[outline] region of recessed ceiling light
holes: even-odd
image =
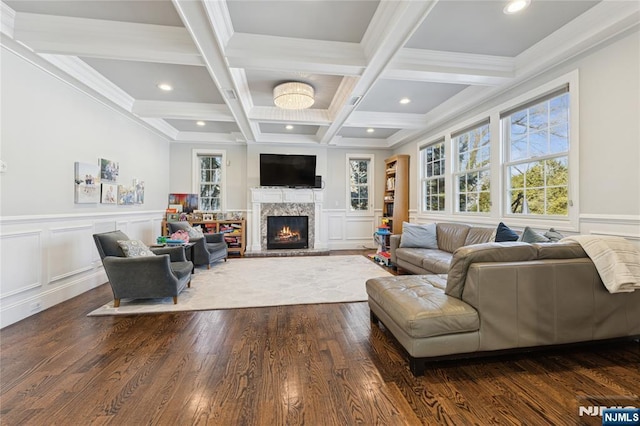
[[[510,0],[506,6],[504,7],[503,12],[506,14],[514,14],[519,12],[528,7],[531,1],[532,0]]]
[[[173,90],[173,88],[170,84],[166,83],[161,83],[157,85],[158,88],[164,91],[169,91]]]
[[[401,104],[407,104],[411,102],[411,100],[410,99],[405,97],[406,98],[402,98],[399,102]]]
[[[195,123],[199,126],[204,126],[207,124],[203,121],[198,121]]]
[[[284,127],[288,130],[292,130],[293,129],[293,125],[287,125]]]
[[[371,128],[369,128],[365,131],[368,133],[371,133],[375,132],[375,129]]]

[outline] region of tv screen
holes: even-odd
[[[310,155],[293,155],[271,154],[260,154],[260,186],[267,186],[307,187],[314,187],[315,183],[316,169],[316,156]]]

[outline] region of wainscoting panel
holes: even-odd
[[[327,218],[328,236],[328,248],[332,250],[340,250],[370,248],[375,248],[373,234],[380,219],[381,212],[377,211],[371,216],[357,216],[347,215],[346,209],[332,209],[328,210],[323,210],[322,214]]]
[[[92,223],[86,225],[51,228],[50,233],[49,244],[47,248],[48,256],[48,283],[52,283],[92,269],[94,256],[93,253],[95,245],[92,236],[94,227]]]
[[[330,241],[340,240],[344,239],[344,214],[337,215],[333,214],[329,214],[328,219],[328,237]]]
[[[149,244],[154,242],[159,232],[164,210],[158,211],[55,215],[0,217],[0,248],[2,252],[0,278],[0,328],[11,324],[105,283],[107,279],[93,240],[93,234],[120,229],[132,238],[140,239]]]
[[[0,235],[0,252],[2,253],[0,266],[1,273],[0,277],[1,281],[0,298],[3,299],[10,296],[14,296],[42,286],[41,275],[42,255],[42,230],[31,230]]]
[[[345,240],[361,240],[372,239],[374,228],[373,217],[364,218],[360,218],[346,217],[346,227],[345,234],[346,232]]]

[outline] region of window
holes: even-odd
[[[507,190],[507,205],[508,213],[515,214],[558,216],[568,216],[569,202],[569,95],[567,86],[524,106],[501,115],[505,145],[506,164],[505,175]]]
[[[373,203],[373,191],[372,184],[373,171],[372,166],[374,157],[366,155],[367,156],[347,155],[347,168],[349,187],[349,197],[348,201],[349,211],[353,213],[370,213]]]
[[[445,211],[445,143],[442,141],[428,146],[421,149],[422,179],[422,207],[423,211]]]
[[[224,211],[224,204],[223,199],[225,171],[225,157],[224,152],[204,151],[194,151],[194,190],[199,196],[199,209],[206,211]]]
[[[457,196],[456,209],[459,212],[489,213],[491,208],[490,191],[490,139],[489,122],[453,135],[453,141],[457,151],[456,171],[455,175]]]

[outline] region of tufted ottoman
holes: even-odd
[[[382,322],[409,354],[411,371],[416,375],[421,375],[424,371],[424,360],[418,359],[427,357],[432,358],[457,353],[466,353],[478,351],[479,345],[479,313],[471,306],[459,299],[445,294],[447,275],[405,275],[380,278],[367,279],[366,288],[372,323]]]

